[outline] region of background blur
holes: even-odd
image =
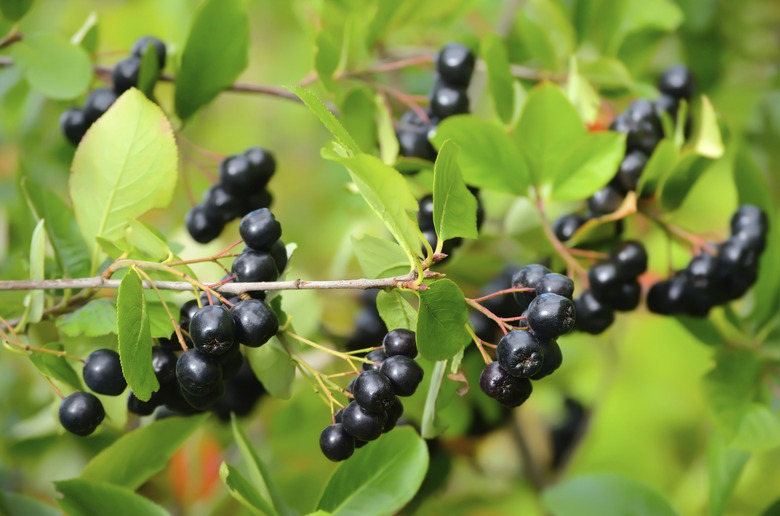
[[[619,111],[639,92],[649,92],[662,68],[683,61],[695,72],[701,91],[709,96],[730,131],[730,156],[742,145],[769,180],[774,198],[780,199],[780,3],[775,0],[556,0],[517,2],[464,0],[448,2],[417,0],[381,43],[387,54],[433,52],[448,41],[459,40],[477,49],[481,36],[491,31],[506,35],[512,61],[544,70],[564,71],[572,51],[583,59],[605,53],[622,63],[633,87],[616,87],[594,81],[612,111]],[[681,514],[707,514],[708,494],[706,443],[712,434],[701,393],[701,378],[712,366],[711,342],[693,335],[674,320],[640,311],[618,317],[615,326],[598,338],[574,334],[560,339],[565,358],[561,371],[536,386],[532,399],[514,414],[542,464],[551,460],[550,428],[565,419],[565,397],[593,410],[592,425],[561,478],[587,473],[615,473],[643,483],[662,493]],[[182,132],[189,141],[224,156],[257,144],[274,151],[279,167],[269,187],[274,196],[273,210],[284,227],[284,241],[299,243],[289,278],[334,279],[362,277],[351,249],[350,235],[384,235],[381,223],[347,186],[347,171],[319,157],[330,136],[303,105],[277,98],[226,92],[198,114]],[[523,477],[520,454],[506,417],[476,389],[459,399],[449,381],[450,402],[443,411],[449,430],[433,445],[431,494],[406,511],[420,514],[543,514],[541,501]],[[73,103],[47,100],[30,89],[14,68],[0,68],[0,279],[25,279],[33,220],[17,186],[20,173],[56,188],[64,197],[73,149],[60,134],[58,118]],[[92,455],[121,434],[110,429],[85,439],[63,434],[56,421],[57,399],[25,358],[5,350],[0,355],[0,488],[50,499],[56,495],[51,481],[75,476]],[[303,381],[289,401],[265,399],[245,424],[256,447],[269,464],[286,498],[300,511],[312,509],[333,467],[318,450],[318,436],[328,419],[327,410]],[[54,31],[69,38],[93,11],[99,17],[98,63],[110,65],[124,56],[137,38],[147,33],[165,40],[174,54],[182,46],[197,1],[37,0],[21,24],[21,32]],[[311,72],[319,15],[325,3],[358,10],[360,1],[250,1],[251,60],[241,82],[276,85],[294,84]],[[229,429],[212,420],[188,442],[170,467],[142,488],[142,493],[179,514],[243,514],[243,509],[229,498],[216,473],[221,454],[234,458]],[[487,220],[480,240],[466,245],[442,270],[473,295],[507,263],[530,263],[549,253],[523,201],[484,191]],[[351,292],[301,292],[284,295],[284,307],[293,315],[298,332],[323,343],[340,342],[351,330],[359,302]],[[730,158],[701,179],[673,220],[685,228],[723,238],[736,203]],[[780,496],[779,449],[752,455],[726,514],[758,514]],[[237,221],[228,226],[219,239],[204,247],[193,242],[182,226],[189,201],[180,182],[177,197],[168,210],[151,213],[143,219],[183,246],[183,257],[205,256],[238,239]],[[181,167],[197,199],[210,184],[217,164],[182,146]],[[664,276],[668,269],[668,243],[661,233],[630,220],[625,235],[642,237],[651,252],[651,269]],[[433,82],[431,71],[412,69],[383,78],[411,93],[425,94]],[[552,43],[552,53],[542,54],[520,31],[520,16],[537,23]],[[483,117],[496,116],[479,71],[472,86],[472,110]],[[0,293],[0,316],[18,316],[23,294]],[[172,112],[171,83],[158,83],[156,94],[163,108]],[[421,414],[425,388],[408,404],[412,421]],[[412,180],[416,195],[428,193],[430,173]],[[671,246],[672,266],[682,267],[689,259],[681,248]],[[197,270],[202,278],[217,280],[222,272],[205,267]],[[684,15],[678,28],[668,26],[675,13]],[[572,205],[551,206],[552,214],[568,212]],[[7,33],[11,24],[0,18],[0,35]],[[629,26],[639,19],[652,21],[636,30]],[[476,376],[479,360],[465,360]],[[766,345],[780,346],[776,332]],[[615,34],[622,31],[628,35],[616,44]],[[556,26],[551,9],[564,19]]]

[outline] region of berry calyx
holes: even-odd
[[[81,391],[77,391],[62,400],[58,410],[58,414],[60,422],[65,429],[70,432],[80,436],[87,436],[94,432],[103,420],[105,416],[105,412],[101,402],[97,397],[90,393]]]
[[[547,339],[540,342],[542,352],[544,356],[544,361],[541,369],[531,377],[531,379],[537,381],[549,375],[559,368],[563,359],[561,350],[557,342],[553,339]]]
[[[515,377],[522,378],[529,378],[540,370],[545,359],[539,342],[535,334],[531,331],[517,330],[505,334],[498,343],[497,350],[497,361],[503,370]]]
[[[86,359],[83,369],[83,377],[86,385],[92,390],[100,394],[115,396],[121,394],[128,385],[123,375],[121,366],[119,354],[113,350],[105,349],[100,349],[91,353]]]

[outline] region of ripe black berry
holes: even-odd
[[[141,64],[141,58],[136,56],[130,56],[116,63],[112,71],[112,77],[113,89],[115,93],[120,94],[132,87],[137,87],[139,76],[139,72]]]
[[[273,196],[266,190],[264,189],[259,191],[253,192],[246,196],[241,204],[244,210],[242,216],[259,209],[270,207],[273,201]]]
[[[396,355],[387,358],[382,364],[380,368],[380,373],[385,375],[389,380],[392,385],[394,393],[398,396],[411,396],[416,390],[423,378],[424,373],[422,367],[412,359],[403,355]],[[388,405],[384,410],[390,410]]]
[[[63,112],[60,118],[60,125],[62,133],[71,144],[77,147],[90,125],[82,109],[76,107],[72,107]]]
[[[677,123],[677,116],[679,108],[679,99],[667,94],[662,94],[659,98],[654,101],[654,106],[658,117],[661,118],[663,113],[667,113],[671,118],[673,122]]]
[[[630,311],[635,309],[639,304],[641,296],[641,286],[638,281],[635,280],[631,281],[623,282],[618,285],[617,292],[611,298],[611,305],[613,309],[620,311]]]
[[[418,127],[399,127],[396,133],[399,142],[400,150],[400,154],[407,157],[417,158],[429,161],[435,161],[437,154],[429,139],[429,133],[431,129],[428,125]]]
[[[128,396],[127,405],[128,411],[131,413],[142,416],[147,416],[152,414],[159,404],[154,401],[154,397],[147,401],[142,401],[135,396],[131,391]]]
[[[559,240],[563,242],[568,241],[587,220],[581,215],[572,213],[562,216],[554,221],[553,228],[554,233]]]
[[[767,217],[763,210],[753,205],[741,205],[731,218],[730,225],[732,234],[738,233],[742,229],[749,226],[756,226],[764,233],[768,227],[768,222]]]
[[[500,403],[508,407],[516,407],[520,405],[528,399],[533,389],[530,380],[526,378],[519,378],[511,375],[501,368],[498,362],[492,362],[485,367],[480,376],[479,383],[483,392],[490,397],[495,399]]]
[[[193,299],[186,302],[180,306],[180,311],[179,324],[182,329],[189,332],[189,325],[192,317],[200,308],[197,301]]]
[[[352,390],[355,400],[358,404],[369,412],[378,413],[382,413],[387,410],[394,401],[395,394],[392,382],[380,371],[371,370],[362,372],[355,380]]]
[[[151,36],[143,36],[134,43],[131,49],[131,54],[138,57],[142,57],[149,44],[153,45],[158,58],[159,69],[164,68],[166,60],[166,48],[164,43],[160,40]]]
[[[636,191],[640,177],[647,162],[647,155],[638,150],[633,150],[626,154],[619,167],[617,175],[617,180],[624,190],[629,191]]]
[[[593,295],[603,302],[609,302],[617,295],[622,278],[617,266],[612,260],[597,263],[588,270],[588,278]]]
[[[362,362],[362,369],[365,371],[374,370],[378,371],[383,363],[387,357],[386,352],[381,349],[370,351],[365,357],[366,359],[377,363]]]
[[[383,344],[384,350],[387,356],[403,355],[414,359],[418,353],[416,342],[416,336],[413,331],[405,329],[394,329],[386,334],[383,340]]]
[[[599,216],[612,213],[619,209],[623,201],[623,196],[615,187],[608,185],[593,194],[587,201],[588,208],[595,216]]]
[[[275,218],[273,214],[266,207],[249,213],[243,217],[239,225],[239,232],[246,245],[257,251],[268,251],[272,246],[280,237],[282,232],[280,223]]]
[[[353,454],[355,449],[355,438],[346,431],[341,423],[336,423],[325,428],[320,435],[320,447],[325,457],[334,462],[345,460]]]
[[[195,396],[204,395],[214,391],[218,385],[222,384],[222,372],[221,367],[215,358],[196,349],[183,352],[179,357],[176,368],[176,375],[178,383],[182,389]]]
[[[634,241],[626,241],[619,244],[610,251],[610,257],[616,268],[618,274],[621,279],[633,279],[644,273],[647,269],[648,257],[645,248],[640,242]]]
[[[117,94],[107,88],[98,88],[89,93],[85,100],[84,109],[85,118],[90,125],[106,112],[111,105],[117,100]]]
[[[658,82],[657,87],[661,92],[676,98],[690,100],[695,92],[696,86],[694,77],[690,70],[684,65],[675,65],[667,68],[662,74]]]
[[[186,215],[185,220],[185,224],[189,233],[195,241],[204,244],[213,240],[219,236],[224,226],[224,221],[221,214],[207,206],[197,205],[190,209]]]
[[[610,125],[610,129],[614,131],[626,134],[626,147],[627,151],[638,149],[649,155],[652,153],[661,136],[660,120],[658,118],[652,105],[651,108],[652,117],[643,109],[636,109],[632,112],[627,111],[617,116]],[[641,108],[641,105],[636,108]]]
[[[450,42],[443,47],[436,56],[436,69],[442,80],[449,84],[456,86],[468,86],[472,75],[475,63],[475,56],[468,47],[458,43]]]
[[[272,246],[269,252],[275,262],[278,273],[281,274],[285,269],[287,265],[288,260],[287,253],[284,242],[278,239]]]
[[[91,393],[81,391],[77,391],[67,397],[61,402],[58,412],[60,422],[65,429],[70,432],[80,436],[86,436],[92,433],[100,424],[105,416],[105,411],[99,399]]]
[[[553,339],[541,340],[540,343],[544,357],[544,361],[541,369],[530,378],[533,380],[539,380],[549,375],[559,368],[562,363],[562,352],[557,342]]]
[[[100,349],[91,353],[86,359],[83,369],[83,377],[86,385],[96,393],[115,396],[121,394],[125,389],[127,385],[126,381],[123,375],[118,353],[112,350],[106,349]]]
[[[243,153],[247,159],[253,180],[253,186],[256,188],[263,188],[269,181],[273,175],[276,169],[276,163],[273,154],[269,151],[263,148],[255,146],[248,149]]]
[[[238,373],[244,363],[244,358],[241,352],[241,347],[236,342],[227,352],[217,357],[218,362],[222,368],[223,380],[230,380]]]
[[[599,334],[606,330],[614,321],[614,313],[612,308],[608,305],[598,300],[593,294],[592,290],[586,290],[575,300],[576,320],[576,328],[581,331],[592,334]]]
[[[403,405],[400,399],[396,398],[395,401],[387,411],[387,419],[382,429],[382,433],[388,432],[394,428],[402,415],[404,410]]]
[[[249,249],[243,252],[234,260],[231,270],[237,281],[242,282],[256,282],[273,281],[277,279],[278,273],[276,263],[270,254],[266,252],[260,252]]]
[[[366,410],[357,403],[353,401],[348,404],[345,408],[342,417],[342,424],[345,430],[351,435],[357,439],[364,441],[369,441],[377,439],[381,434],[387,418],[387,414],[383,411],[378,413],[370,412]]]
[[[236,340],[242,344],[252,347],[258,347],[265,343],[277,333],[279,327],[277,315],[266,305],[262,301],[252,299],[243,301],[235,305],[232,311],[232,317]]]
[[[161,386],[165,384],[169,384],[175,382],[176,378],[175,373],[177,358],[175,354],[169,349],[164,348],[160,346],[152,346],[152,365],[155,376]]]
[[[575,322],[575,309],[572,301],[564,297],[554,294],[541,294],[534,299],[529,306],[527,312],[527,319],[529,328],[535,332],[541,339],[554,338],[567,333],[571,330]]]
[[[556,273],[548,273],[539,281],[536,287],[536,294],[550,293],[559,295],[572,300],[574,290],[574,284],[572,280],[566,276]]]
[[[461,88],[448,86],[441,84],[436,87],[431,94],[431,109],[435,116],[442,118],[446,118],[454,115],[468,113],[469,109],[469,99],[466,90]]]
[[[235,195],[218,183],[206,190],[201,204],[212,213],[219,214],[224,224],[243,215],[244,211],[243,202],[239,195]]]
[[[180,393],[183,399],[193,408],[199,411],[204,411],[213,407],[222,398],[225,393],[224,383],[219,382],[209,391],[202,394],[194,394],[182,389]]]
[[[521,268],[518,272],[513,275],[511,285],[514,288],[529,288],[536,289],[537,285],[545,275],[551,272],[548,268],[537,264],[532,264]],[[527,309],[532,300],[536,297],[536,291],[525,291],[523,292],[514,292],[513,295],[520,307],[521,312]]]
[[[515,377],[522,378],[529,378],[541,370],[544,358],[540,344],[536,336],[532,331],[522,330],[516,330],[505,334],[498,343],[497,350],[497,361],[503,370]]]
[[[189,332],[196,349],[205,354],[217,356],[225,353],[235,344],[235,333],[231,314],[224,306],[208,305],[200,309],[192,318]]]
[[[263,385],[256,377],[250,366],[248,361],[244,360],[236,375],[232,378],[224,383],[225,387],[225,394],[212,409],[222,421],[229,421],[231,413],[241,417],[250,414],[260,398],[265,392]]]
[[[759,251],[750,247],[748,243],[743,240],[732,237],[727,240],[720,246],[718,254],[718,271],[720,278],[725,279],[732,276],[739,275],[754,268],[757,264]]]

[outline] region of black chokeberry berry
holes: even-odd
[[[734,234],[747,227],[752,226],[757,226],[762,232],[766,232],[768,225],[768,221],[766,213],[761,209],[754,205],[741,205],[733,215],[730,222],[731,233]]]
[[[171,349],[166,348],[159,346],[152,346],[152,365],[155,376],[161,386],[165,384],[169,384],[175,382],[176,378],[175,374],[177,358]]]
[[[596,216],[600,216],[612,213],[619,209],[622,204],[624,197],[617,189],[610,185],[608,185],[593,194],[587,201],[588,209]]]
[[[345,408],[342,417],[342,424],[345,430],[351,435],[357,439],[364,441],[371,441],[377,439],[381,434],[387,419],[387,414],[383,411],[378,413],[367,411],[355,401],[348,404]]]
[[[278,273],[281,274],[285,269],[287,265],[288,259],[286,248],[284,242],[278,239],[272,246],[269,252],[275,262]]]
[[[553,232],[560,241],[564,242],[570,240],[579,228],[586,222],[586,218],[578,214],[572,213],[560,217],[553,222]]]
[[[192,349],[184,352],[179,357],[176,368],[176,374],[177,380],[181,388],[187,392],[196,396],[204,396],[214,391],[222,382],[223,377],[221,367],[215,357],[206,354],[196,349]]]
[[[597,263],[588,270],[588,279],[593,295],[603,302],[609,303],[614,297],[618,295],[619,286],[623,278],[615,262],[608,260]]]
[[[243,199],[239,196],[232,193],[225,188],[221,184],[217,183],[205,191],[201,204],[207,208],[210,212],[219,214],[224,224],[243,215],[244,211],[243,203]]]
[[[210,242],[219,236],[224,227],[224,221],[222,215],[208,206],[196,205],[187,212],[185,219],[185,224],[189,233],[195,241],[204,244]]]
[[[270,250],[273,244],[280,238],[282,231],[280,223],[276,220],[273,214],[266,207],[249,213],[243,217],[239,225],[239,232],[246,245],[252,249],[258,251],[266,251]]]
[[[399,420],[403,414],[404,408],[402,403],[400,399],[396,398],[394,403],[388,408],[387,413],[387,419],[382,429],[382,433],[388,432],[394,428]]]
[[[396,133],[399,143],[401,155],[406,157],[417,158],[433,162],[436,159],[437,153],[429,139],[429,133],[431,129],[429,126],[421,126],[417,127],[399,127]]]
[[[693,96],[696,89],[696,85],[694,77],[690,70],[685,65],[674,65],[667,68],[662,74],[657,85],[658,89],[663,93],[678,99],[685,99],[689,101]]]
[[[638,281],[634,280],[619,283],[615,295],[611,296],[611,300],[610,303],[613,309],[619,311],[630,311],[635,309],[639,304],[641,296],[641,286]]]
[[[72,107],[63,112],[60,118],[60,125],[62,133],[69,142],[75,146],[79,144],[91,124],[87,119],[83,110],[76,107]]]
[[[731,237],[720,246],[718,252],[718,273],[721,279],[726,279],[732,276],[737,276],[753,269],[757,266],[759,250],[750,247],[746,241]]]
[[[155,53],[157,54],[158,65],[160,70],[164,68],[166,60],[166,48],[164,43],[160,40],[151,36],[144,36],[135,41],[131,49],[131,54],[141,58],[150,44],[154,46]]]
[[[668,280],[663,280],[652,285],[647,294],[646,303],[648,310],[651,312],[663,315],[669,315],[673,313],[672,307],[669,305],[668,298],[668,294],[670,283]]]
[[[619,167],[617,175],[617,179],[622,188],[626,191],[633,191],[637,190],[640,178],[648,159],[646,154],[638,150],[632,150],[626,154]]]
[[[370,351],[365,357],[366,359],[376,363],[363,362],[362,367],[363,371],[367,371],[372,370],[378,371],[383,363],[387,357],[386,352],[381,349]]]
[[[335,423],[325,428],[320,435],[320,448],[326,458],[332,461],[337,462],[345,460],[354,454],[355,447],[355,438],[346,431],[341,423]]]
[[[563,358],[560,347],[554,339],[541,340],[540,343],[544,357],[544,361],[541,369],[531,377],[531,379],[537,381],[551,374],[561,366]]]
[[[197,300],[193,299],[188,301],[184,303],[180,306],[180,311],[179,324],[182,329],[188,332],[189,330],[189,325],[192,318],[197,311],[200,310],[200,307]]]
[[[616,268],[620,278],[626,280],[636,278],[647,270],[648,256],[644,247],[639,241],[626,241],[619,244],[610,251],[609,255]]]
[[[497,400],[501,404],[508,407],[517,407],[527,400],[530,396],[533,388],[529,379],[512,376],[501,367],[498,362],[492,362],[485,367],[480,376],[479,383],[482,390],[486,395]]]
[[[60,422],[65,429],[70,432],[80,436],[87,436],[94,432],[103,420],[105,416],[105,412],[101,402],[97,397],[90,393],[81,391],[77,391],[65,398],[60,404],[58,412]]]
[[[550,293],[559,295],[572,300],[574,290],[574,284],[572,280],[566,276],[556,273],[548,273],[541,278],[536,287],[536,294]]]
[[[504,335],[498,343],[496,354],[497,360],[503,370],[515,377],[522,378],[529,378],[541,370],[544,358],[541,346],[536,336],[532,331],[524,330],[515,330]]]
[[[411,396],[416,390],[423,378],[424,373],[422,367],[412,359],[404,355],[395,355],[387,358],[383,361],[379,370],[383,374],[387,377],[392,385],[394,393],[398,396]],[[390,410],[388,405],[384,410]]]
[[[199,411],[204,411],[214,407],[219,400],[225,395],[225,388],[224,383],[219,382],[209,391],[202,394],[194,394],[182,389],[180,393],[183,399],[193,408]]]
[[[355,401],[367,411],[375,413],[382,413],[386,411],[394,401],[395,393],[392,382],[386,375],[379,371],[373,370],[364,371],[356,378],[352,391]]]
[[[414,331],[401,328],[392,330],[386,334],[383,340],[384,353],[388,356],[403,355],[414,359],[418,353],[416,342],[416,336]]]
[[[119,95],[132,87],[137,87],[138,83],[140,66],[141,66],[141,58],[136,56],[130,56],[116,63],[112,71],[112,80],[114,92]]]
[[[107,88],[98,88],[89,93],[86,98],[83,111],[86,119],[90,125],[96,121],[101,116],[102,116],[117,99],[117,94]]]
[[[270,207],[273,201],[273,196],[266,189],[253,192],[246,196],[241,204],[244,210],[242,216],[259,209]]]
[[[217,357],[217,359],[222,369],[223,379],[225,381],[232,379],[239,371],[244,363],[244,358],[240,346],[237,341],[227,352]]]
[[[466,90],[462,88],[440,84],[431,92],[431,109],[435,116],[442,118],[446,118],[454,115],[468,113],[469,109],[469,99]]]
[[[586,290],[575,300],[576,320],[576,328],[581,331],[592,334],[599,334],[606,330],[614,321],[614,311],[610,306],[598,300],[593,294],[592,290]]]
[[[100,394],[115,396],[121,394],[128,385],[123,375],[120,360],[119,354],[113,350],[107,349],[100,349],[93,352],[87,357],[83,367],[83,377],[86,385],[92,390]]]
[[[224,306],[208,305],[196,312],[191,321],[189,333],[197,350],[208,355],[218,356],[227,352],[236,342],[232,315]]]
[[[279,326],[276,314],[263,302],[259,300],[252,299],[241,301],[233,306],[232,317],[236,340],[242,344],[252,347],[258,347],[270,340],[278,331]]]
[[[244,155],[248,161],[253,181],[253,186],[257,188],[261,188],[265,187],[275,172],[276,168],[276,162],[272,153],[266,149],[256,146],[245,150]]]
[[[512,276],[511,287],[516,288],[525,288],[536,289],[537,285],[545,275],[551,272],[549,268],[536,264],[532,264],[523,267]],[[515,299],[520,306],[520,312],[526,310],[531,302],[536,296],[536,290],[530,291],[516,292],[512,293]]]
[[[142,401],[135,396],[131,391],[128,396],[127,407],[129,412],[141,416],[147,416],[152,414],[159,404],[155,402],[154,396],[149,401]]]
[[[256,251],[248,249],[235,258],[231,270],[237,281],[242,282],[264,282],[277,280],[278,272],[275,260],[268,252]]]
[[[465,87],[469,84],[474,69],[475,61],[475,57],[472,51],[464,45],[454,42],[449,42],[439,52],[436,57],[436,69],[442,80],[448,84]]]
[[[530,330],[533,330],[540,339],[556,338],[569,332],[574,325],[576,318],[574,305],[572,301],[562,296],[546,293],[538,296],[532,301],[527,310],[527,319]]]

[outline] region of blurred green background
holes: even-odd
[[[702,92],[709,96],[730,131],[729,159],[708,171],[672,220],[689,229],[722,238],[737,201],[731,175],[734,150],[746,147],[768,181],[775,202],[780,196],[780,3],[775,0],[609,0],[459,1],[447,3],[422,0],[404,3],[407,13],[380,42],[385,54],[432,52],[451,39],[476,47],[483,34],[496,31],[506,37],[511,58],[519,64],[551,71],[563,71],[573,51],[585,62],[606,54],[622,63],[635,88],[601,87],[610,109],[617,112],[640,91],[648,91],[663,67],[682,61],[693,69]],[[708,514],[707,442],[713,437],[701,392],[701,378],[712,366],[712,343],[696,337],[674,320],[640,311],[618,317],[615,326],[597,338],[574,334],[560,339],[565,358],[561,371],[537,385],[530,401],[512,415],[527,435],[534,456],[543,464],[550,461],[549,428],[564,417],[564,397],[571,397],[594,411],[590,428],[561,479],[588,473],[614,473],[641,482],[662,493],[681,514]],[[274,196],[273,211],[284,227],[284,241],[299,243],[289,276],[310,279],[356,278],[362,275],[351,249],[350,235],[384,235],[384,228],[359,196],[349,189],[346,170],[319,157],[330,136],[312,114],[299,104],[272,97],[225,92],[191,120],[181,134],[199,146],[226,156],[257,144],[273,150],[279,166],[269,188]],[[544,514],[543,504],[522,472],[521,456],[510,424],[504,423],[480,435],[468,435],[475,413],[496,424],[500,412],[473,388],[464,398],[454,398],[442,411],[449,427],[437,444],[432,471],[447,467],[438,489],[406,511],[419,514],[478,515]],[[72,150],[61,135],[57,118],[74,102],[48,100],[30,89],[14,67],[0,68],[0,279],[25,279],[33,220],[17,186],[22,173],[65,193]],[[51,500],[56,495],[51,481],[75,476],[90,457],[120,434],[110,429],[86,439],[63,435],[56,422],[57,400],[25,358],[5,350],[0,357],[0,488]],[[304,381],[298,383],[291,401],[266,399],[245,424],[255,445],[268,462],[287,499],[300,511],[312,510],[333,466],[320,455],[317,442],[329,414]],[[45,31],[71,37],[92,11],[98,15],[99,41],[95,62],[110,65],[125,55],[136,38],[149,33],[166,41],[173,55],[182,47],[197,1],[37,0],[19,27],[24,34]],[[311,72],[322,9],[364,10],[362,1],[250,1],[246,1],[250,15],[251,61],[241,82],[276,85],[295,84]],[[467,244],[442,270],[472,295],[507,263],[529,263],[550,254],[521,200],[484,192],[488,220],[479,241]],[[245,514],[228,496],[218,479],[211,490],[192,487],[214,484],[214,472],[205,467],[211,448],[236,462],[228,430],[212,421],[185,445],[182,457],[190,468],[165,470],[140,491],[178,514]],[[349,334],[359,302],[351,292],[286,293],[284,303],[300,333],[326,344]],[[752,455],[725,514],[758,515],[780,495],[779,450]],[[193,242],[182,226],[189,203],[182,180],[170,209],[153,211],[143,219],[183,246],[183,257],[207,256],[238,238],[237,223],[230,224],[219,239],[204,247]],[[182,145],[181,172],[197,199],[211,183],[218,163]],[[668,269],[666,238],[639,221],[630,221],[625,235],[642,237],[651,252],[651,268],[662,276]],[[425,94],[432,84],[431,71],[407,70],[381,78],[412,93]],[[479,71],[471,90],[473,111],[489,119],[496,116]],[[18,316],[24,294],[0,293],[0,316]],[[172,112],[172,84],[160,82],[155,93],[165,111]],[[414,194],[421,195],[430,189],[429,172],[412,179]],[[543,28],[536,40],[521,32],[521,17]],[[672,247],[672,265],[679,268],[688,261],[684,249]],[[424,392],[408,404],[412,420],[420,416]],[[205,279],[219,279],[220,269],[204,267],[195,270]],[[551,206],[552,214],[567,212],[571,205]],[[0,36],[12,27],[0,17]],[[538,50],[547,37],[552,53]],[[780,344],[775,330],[766,346]],[[451,393],[457,385],[450,381],[444,390]],[[99,343],[80,342],[85,350]]]

